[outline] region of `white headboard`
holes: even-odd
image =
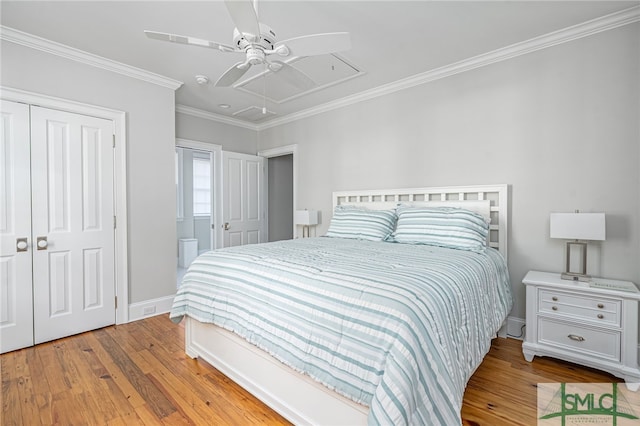
[[[333,209],[338,205],[357,205],[373,209],[380,209],[393,208],[399,203],[414,203],[423,205],[428,202],[432,202],[436,205],[445,205],[464,208],[464,203],[468,202],[469,210],[476,211],[486,216],[486,200],[489,200],[489,210],[490,226],[489,245],[499,250],[507,261],[508,209],[508,185],[502,184],[500,185],[488,185],[466,186],[391,189],[376,190],[338,191],[333,193]]]

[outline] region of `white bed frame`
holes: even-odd
[[[315,425],[363,425],[367,424],[368,408],[339,395],[304,375],[293,370],[234,334],[214,325],[202,323],[186,317],[185,353],[192,358],[202,358],[294,424]],[[364,205],[370,208],[387,208],[390,204],[431,202],[439,204],[459,206],[461,202],[489,200],[491,221],[489,243],[507,257],[508,207],[508,185],[420,188],[389,190],[343,191],[333,193],[333,205],[348,204]],[[476,206],[480,203],[468,203]]]

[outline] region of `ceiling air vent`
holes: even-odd
[[[337,84],[365,74],[336,53],[316,56],[300,57],[285,62],[309,76],[318,85],[308,90],[301,89],[291,84],[284,79],[279,77],[269,70],[260,73],[238,83],[233,87],[263,98],[266,94],[266,98],[275,103],[283,103],[299,97]]]

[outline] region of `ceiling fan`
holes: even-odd
[[[233,45],[229,45],[187,36],[144,30],[148,38],[215,49],[227,53],[245,53],[245,59],[235,64],[230,68],[216,81],[215,86],[220,87],[226,87],[230,86],[240,79],[252,66],[262,64],[275,74],[284,78],[293,85],[301,89],[308,90],[317,85],[309,76],[285,62],[271,57],[293,57],[322,55],[347,50],[351,47],[349,32],[341,32],[317,34],[302,36],[278,42],[275,33],[268,25],[258,21],[257,10],[257,0],[255,5],[251,0],[224,0],[232,20],[236,27],[233,34]]]

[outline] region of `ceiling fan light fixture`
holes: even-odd
[[[246,62],[252,65],[256,65],[259,64],[264,63],[265,59],[265,54],[262,49],[258,48],[249,47],[246,51]]]

